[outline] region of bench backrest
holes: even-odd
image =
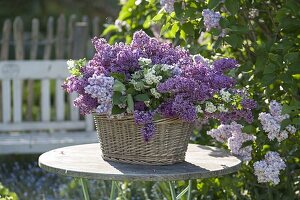
[[[22,60],[18,61],[0,61],[0,80],[2,91],[1,99],[2,103],[2,110],[0,124],[0,132],[28,131],[41,130],[51,132],[57,130],[63,131],[74,130],[83,130],[90,131],[94,129],[93,124],[93,120],[91,115],[84,117],[80,116],[78,109],[73,106],[73,101],[76,97],[76,94],[66,95],[61,86],[64,80],[69,74],[67,69],[66,60]],[[30,81],[33,86],[35,94],[35,102],[32,102],[34,111],[38,117],[32,118],[34,117],[27,118],[26,115],[27,104],[24,98],[29,94],[26,91],[26,86]],[[36,92],[36,88],[40,88],[40,92]]]

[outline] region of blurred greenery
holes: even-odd
[[[7,188],[1,184],[1,181],[0,183],[0,200],[18,200],[18,199],[17,195],[13,192],[12,192]]]
[[[84,16],[88,16],[90,19],[95,16],[99,16],[101,23],[106,22],[115,17],[119,9],[118,0],[83,0],[85,1],[77,0],[25,0],[13,0],[9,1],[5,0],[0,0],[0,22],[1,28],[3,24],[5,19],[13,19],[18,16],[21,16],[24,21],[25,30],[30,30],[31,26],[31,21],[34,17],[40,19],[41,31],[45,30],[47,20],[49,16],[57,17],[61,14],[68,16],[75,14],[80,17]]]

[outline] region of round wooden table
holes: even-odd
[[[52,150],[43,154],[39,158],[39,166],[47,171],[62,175],[80,178],[83,190],[85,200],[89,200],[88,190],[86,182],[86,179],[93,179],[112,180],[112,186],[110,199],[114,199],[116,189],[121,189],[117,181],[165,181],[169,182],[172,199],[180,199],[186,192],[189,200],[191,198],[191,180],[201,178],[217,177],[237,171],[241,165],[241,161],[237,157],[233,156],[224,150],[215,147],[198,145],[194,144],[189,144],[186,156],[185,162],[171,165],[158,166],[146,165],[141,165],[127,164],[103,160],[101,154],[99,143],[94,144],[76,145]],[[176,180],[188,180],[189,183],[187,187],[176,197],[174,186]]]

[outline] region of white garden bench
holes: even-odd
[[[97,142],[97,135],[94,129],[92,116],[80,117],[78,109],[73,106],[73,101],[76,97],[76,94],[66,95],[61,86],[64,80],[68,75],[67,65],[65,60],[23,60],[19,61],[0,61],[0,80],[2,91],[2,111],[0,119],[0,154],[25,153],[38,153],[47,151],[59,147],[77,144]],[[25,117],[26,103],[23,101],[26,80],[34,80],[34,85],[40,85],[40,88],[39,105],[33,104],[39,114],[38,119],[28,119]],[[53,91],[51,97],[51,89],[55,90],[53,99]]]

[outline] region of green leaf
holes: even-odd
[[[216,49],[220,48],[220,47],[222,43],[222,38],[218,38],[213,44],[213,48]]]
[[[246,125],[248,126],[244,126],[243,131],[243,132],[251,134],[254,134],[256,132],[256,128],[255,127],[251,125]]]
[[[166,32],[170,30],[171,29],[169,29],[171,24],[168,22],[162,26],[160,33],[160,35],[164,35]]]
[[[239,1],[237,0],[225,0],[225,5],[228,11],[233,15],[234,15],[238,12],[240,5],[239,6]]]
[[[182,30],[186,33],[184,34],[190,35],[194,35],[194,27],[192,23],[190,22],[186,22],[188,23],[184,23],[182,26]]]
[[[149,14],[143,24],[143,28],[146,29],[148,29],[150,27],[151,23],[151,17]]]
[[[139,101],[146,101],[150,100],[149,96],[146,94],[139,94],[135,96],[134,95],[134,100]]]
[[[276,70],[276,66],[274,64],[270,63],[271,64],[266,65],[264,69],[264,74],[271,74],[275,72]]]
[[[296,118],[294,119],[293,120],[293,124],[294,124],[299,127],[300,127],[300,118]]]
[[[136,92],[133,86],[129,87],[126,91],[126,94],[134,94]]]
[[[176,37],[176,33],[179,31],[179,27],[178,23],[174,23],[172,26],[170,33],[170,37],[175,38]]]
[[[242,148],[246,147],[253,144],[255,142],[251,140],[248,141],[244,142],[241,147]]]
[[[154,16],[152,20],[156,22],[158,22],[163,19],[162,18],[164,15],[164,13],[158,13],[158,14]]]
[[[118,80],[115,80],[113,87],[113,91],[122,92],[126,90],[126,88],[124,84]]]
[[[134,111],[134,103],[133,98],[131,94],[128,94],[127,96],[127,100],[128,110],[132,112]]]
[[[269,57],[270,61],[271,61],[275,64],[279,66],[283,66],[283,63],[282,56],[281,56],[277,54],[269,53]]]
[[[119,82],[124,82],[126,79],[125,74],[115,73],[111,73],[110,76],[111,76],[115,79],[121,81]]]
[[[208,5],[207,5],[209,9],[212,9],[216,7],[220,2],[220,0],[209,0]]]
[[[126,110],[123,108],[118,107],[120,106],[114,105],[112,109],[112,114],[114,115],[124,113]]]
[[[125,104],[126,102],[126,98],[127,100],[126,96],[123,96],[121,92],[114,92],[113,95],[112,99],[113,105]]]
[[[289,119],[284,119],[281,123],[281,130],[284,130],[287,126],[291,124],[291,120]]]
[[[276,78],[273,73],[269,74],[264,74],[264,76],[263,76],[261,81],[264,86],[268,86],[274,82]]]
[[[183,13],[182,6],[182,2],[175,2],[174,5],[174,9],[175,13],[178,18],[181,18]]]
[[[225,37],[225,41],[229,44],[234,48],[241,48],[243,43],[243,39],[241,38],[242,37],[236,34],[232,34],[228,37]]]
[[[104,30],[102,34],[104,36],[112,32],[118,31],[118,28],[114,25],[110,25],[108,26],[104,29]]]

